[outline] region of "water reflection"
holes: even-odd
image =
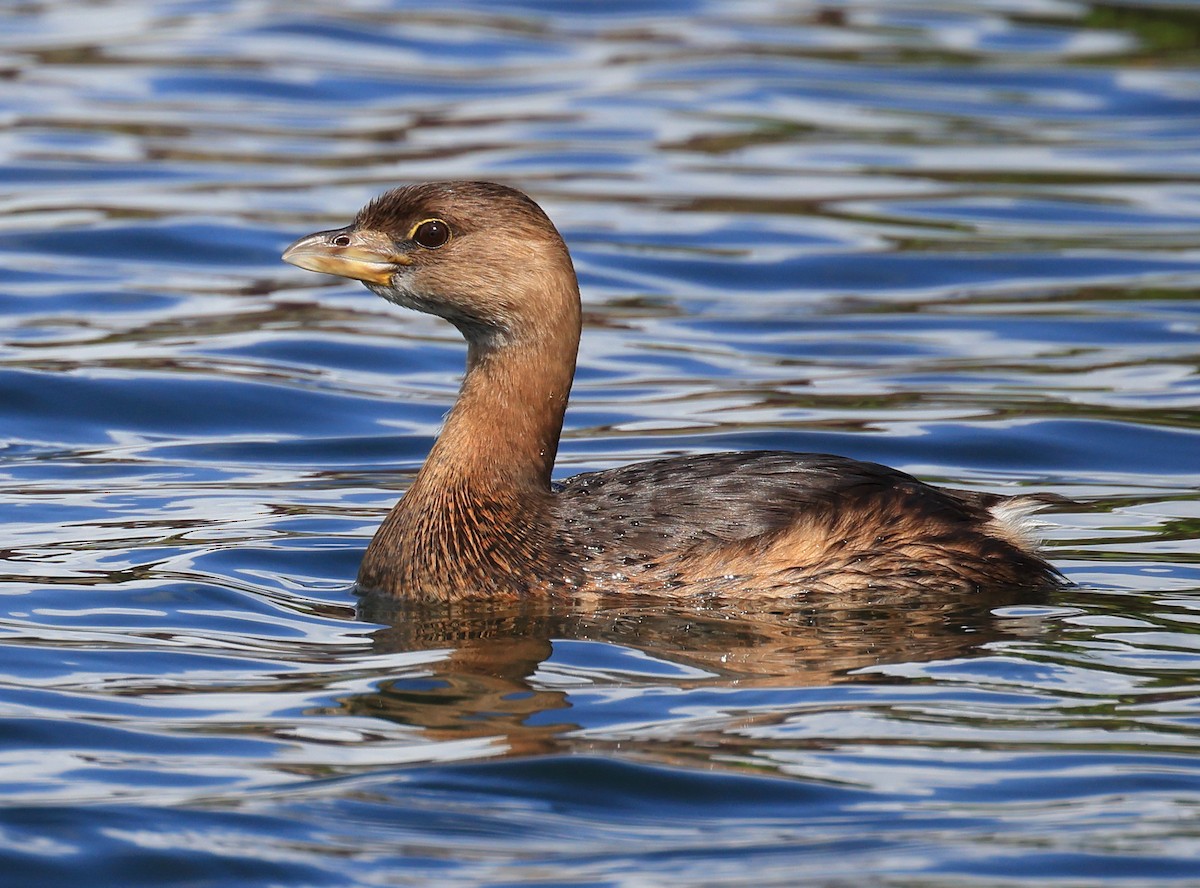
[[[1029,602],[1028,592],[996,592],[989,595],[950,595],[929,604],[900,608],[870,600],[826,600],[777,611],[724,604],[686,605],[675,599],[638,598],[577,603],[549,602],[442,604],[413,604],[373,595],[360,598],[360,617],[387,625],[372,634],[372,648],[377,655],[436,650],[444,655],[429,661],[427,674],[380,683],[376,691],[346,700],[347,711],[425,729],[428,740],[503,739],[507,754],[528,755],[570,751],[580,745],[570,732],[585,726],[573,721],[571,689],[593,681],[631,691],[665,683],[673,689],[720,688],[804,688],[881,678],[868,667],[969,657],[988,643],[1025,635],[1026,623],[996,616],[995,608]],[[573,641],[596,642],[622,652],[611,665],[593,653],[573,683],[554,667],[556,648]],[[774,717],[784,719],[788,710],[779,710]],[[594,736],[585,748],[596,749]]]

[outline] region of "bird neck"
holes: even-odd
[[[466,375],[457,401],[413,486],[416,490],[426,484],[475,486],[494,493],[506,489],[548,491],[575,367],[579,333],[570,336],[565,333],[552,341],[540,339],[513,342],[476,340],[470,343]]]
[[[496,588],[521,588],[547,577],[561,576],[558,528],[554,524],[550,480],[575,367],[581,325],[578,289],[568,260],[555,291],[523,294],[523,304],[539,309],[527,323],[493,331],[460,326],[469,341],[467,369],[459,397],[426,461],[408,491],[384,521],[364,557],[358,580],[364,587],[450,598],[474,591]]]

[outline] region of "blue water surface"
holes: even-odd
[[[524,3],[268,0],[32,0],[0,9],[0,885],[22,886],[669,885],[1192,885],[1200,874],[1200,4],[1127,0]],[[558,475],[669,454],[760,447],[844,453],[976,490],[1047,490],[1078,500],[1044,527],[1049,556],[1073,583],[1047,601],[954,597],[898,609],[856,603],[498,607],[435,615],[355,597],[350,586],[368,539],[422,462],[456,393],[465,350],[452,327],[387,305],[356,285],[284,266],[278,254],[295,236],[345,223],[368,198],[397,183],[456,177],[505,181],[534,194],[564,231],[584,287],[585,334]]]

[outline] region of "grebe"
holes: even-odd
[[[372,539],[358,574],[359,589],[407,598],[444,600],[615,592],[784,597],[865,592],[881,599],[955,591],[1052,588],[1061,577],[1036,551],[1027,516],[1046,505],[1049,497],[997,495],[942,489],[885,466],[832,455],[771,451],[720,453],[662,459],[550,481],[582,333],[578,282],[567,247],[552,222],[535,202],[515,189],[484,182],[445,182],[395,188],[367,204],[348,226],[300,238],[282,256],[300,268],[356,279],[389,302],[444,318],[457,327],[467,341],[466,373],[459,396],[422,469]]]

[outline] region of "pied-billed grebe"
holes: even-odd
[[[402,596],[451,600],[481,596],[518,596],[569,591],[625,591],[774,596],[877,591],[883,595],[1012,587],[1043,589],[1055,584],[1059,575],[1037,554],[1026,530],[1028,514],[1045,504],[1037,497],[1010,497],[939,489],[891,468],[836,456],[782,452],[721,453],[665,459],[576,476],[556,485],[550,481],[582,332],[578,281],[565,243],[541,208],[519,191],[491,183],[451,182],[396,188],[368,204],[347,227],[309,235],[290,245],[282,258],[301,268],[356,279],[392,303],[445,318],[459,329],[469,345],[461,393],[425,463],[372,540],[359,571],[359,588]]]

